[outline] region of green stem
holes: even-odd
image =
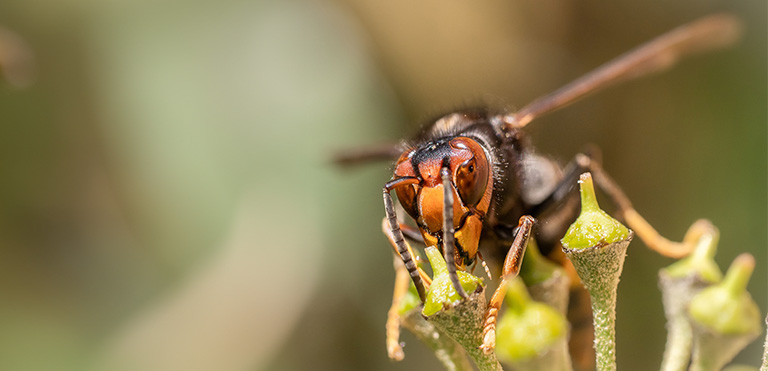
[[[485,354],[480,348],[483,342],[482,335],[482,327],[487,305],[484,293],[484,288],[480,284],[475,291],[470,293],[468,298],[453,305],[448,305],[434,315],[427,317],[428,321],[434,325],[442,333],[446,334],[463,347],[467,353],[473,360],[480,371],[497,371],[502,370],[495,353]]]
[[[530,294],[533,299],[548,305],[554,308],[561,314],[566,315],[568,307],[569,297],[570,280],[564,270],[560,270],[555,272],[552,277],[540,283],[535,284],[529,287]]]
[[[693,296],[707,286],[710,283],[694,273],[680,277],[671,275],[663,268],[659,274],[659,278],[667,324],[667,340],[660,371],[682,371],[686,369],[690,360],[693,340],[692,328],[686,314],[685,309]]]
[[[592,302],[593,320],[595,335],[595,341],[594,346],[596,353],[596,362],[599,370],[616,371],[615,325],[616,288],[615,289],[597,293],[590,292]]]
[[[730,350],[729,341],[724,339],[718,334],[711,333],[708,329],[697,329],[698,332],[694,346],[693,357],[689,371],[714,371],[721,370],[733,357],[736,354]]]
[[[463,348],[457,343],[447,336],[441,333],[430,323],[424,319],[418,309],[413,309],[400,319],[402,326],[413,333],[433,351],[436,357],[448,371],[470,371],[474,370]]]
[[[615,311],[619,278],[622,271],[627,248],[632,238],[631,231],[627,239],[601,247],[597,247],[582,249],[565,249],[566,254],[573,263],[582,282],[590,295],[592,307],[595,338],[594,347],[596,354],[596,360],[597,370],[604,371],[616,371],[615,316]]]
[[[474,361],[477,366],[479,371],[504,371],[497,359],[495,353],[491,353],[490,355],[485,354],[483,351],[476,347],[466,348],[467,352]]]
[[[660,371],[684,371],[690,360],[690,354],[693,340],[691,327],[686,318],[682,314],[668,319],[667,326],[667,340]]]

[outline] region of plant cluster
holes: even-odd
[[[411,331],[434,351],[435,355],[448,370],[472,370],[471,359],[479,370],[502,370],[502,364],[516,370],[573,370],[568,350],[569,324],[566,318],[569,280],[564,269],[543,257],[532,240],[526,252],[522,271],[518,277],[508,279],[506,306],[499,319],[496,331],[496,347],[494,352],[482,352],[484,316],[486,309],[485,285],[481,279],[469,273],[458,272],[462,288],[470,295],[463,300],[452,286],[445,261],[437,248],[428,246],[426,253],[434,275],[424,304],[412,288],[398,308],[399,325]],[[717,229],[709,225],[705,233],[694,236],[696,246],[692,253],[660,271],[659,281],[667,323],[668,337],[660,369],[664,371],[689,370],[696,371],[721,370],[745,347],[759,336],[763,327],[760,311],[746,289],[755,264],[752,255],[743,254],[736,258],[724,276],[713,260],[719,237]],[[590,297],[593,321],[596,365],[598,370],[616,370],[615,328],[617,289],[628,246],[634,233],[602,210],[597,203],[590,173],[584,173],[580,179],[581,213],[561,241],[565,253]],[[395,345],[397,351],[394,359],[402,359],[402,349]],[[768,363],[765,356],[761,370],[768,370]]]

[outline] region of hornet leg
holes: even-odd
[[[395,271],[396,273],[392,304],[388,312],[386,327],[386,341],[387,351],[389,358],[396,361],[401,361],[404,357],[404,353],[399,339],[400,333],[400,318],[399,311],[403,300],[408,290],[410,282],[409,274],[402,262],[401,258],[395,257],[394,262]]]
[[[391,240],[398,254],[401,258],[405,267],[414,283],[420,298],[423,303],[426,298],[426,290],[421,275],[412,255],[410,247],[404,239],[403,233],[400,228],[395,211],[392,198],[389,192],[390,188],[386,186],[383,189],[383,196],[385,207],[386,217],[388,224],[388,232],[385,232],[389,238],[391,233]]]
[[[518,275],[535,220],[533,217],[527,215],[520,218],[516,236],[511,246],[504,262],[502,274],[500,282],[489,303],[483,326],[483,343],[480,347],[484,353],[489,354],[494,350],[496,337],[496,324],[500,309],[507,291],[507,282]]]
[[[454,194],[450,179],[449,168],[445,166],[441,170],[441,175],[443,183],[444,196],[443,215],[443,254],[446,261],[450,278],[454,288],[463,299],[466,299],[468,296],[461,285],[456,271],[455,258],[455,241],[453,219],[454,215]]]
[[[385,217],[382,221],[382,230],[392,246],[395,254],[399,259],[404,260],[398,252],[395,236],[390,227],[388,219]],[[410,226],[398,223],[398,226],[404,234],[406,238],[421,239],[421,237],[417,233],[419,232],[413,230]],[[427,288],[431,285],[432,279],[422,268],[417,265],[415,265],[421,279],[424,283],[425,288]],[[413,251],[410,245],[406,241],[404,241],[408,253],[416,262],[420,259]],[[404,265],[402,269],[405,269]]]

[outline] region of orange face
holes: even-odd
[[[457,246],[456,253],[456,265],[461,268],[472,262],[476,256],[484,216],[490,205],[493,188],[491,165],[485,150],[476,140],[468,137],[454,137],[435,141],[421,147],[404,152],[395,164],[394,179],[411,178],[419,181],[400,185],[395,188],[398,199],[408,214],[415,219],[428,246],[437,245],[442,237],[442,229],[444,202],[443,182],[440,175],[442,168],[447,167],[449,171],[450,184],[454,195],[453,216]]]

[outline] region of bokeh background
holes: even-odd
[[[400,365],[386,360],[384,326],[392,285],[391,251],[380,232],[382,184],[392,175],[388,162],[341,170],[329,161],[335,150],[392,142],[415,133],[425,118],[462,106],[481,104],[518,108],[634,46],[683,23],[713,12],[730,11],[745,21],[744,41],[731,50],[686,60],[670,72],[618,86],[539,120],[529,130],[540,151],[564,163],[590,142],[602,148],[605,167],[625,189],[639,211],[665,235],[678,240],[696,218],[708,217],[722,230],[718,261],[723,269],[741,252],[752,252],[759,262],[749,288],[764,314],[768,308],[768,202],[766,2],[758,0],[584,1],[378,2],[359,0],[59,0],[2,0],[0,6],[0,370],[408,370],[440,367],[425,347],[406,334],[406,358]],[[672,263],[633,242],[618,293],[618,366],[624,370],[657,369],[666,337],[656,280],[657,269]],[[740,355],[737,362],[758,365],[761,352],[759,340]]]

